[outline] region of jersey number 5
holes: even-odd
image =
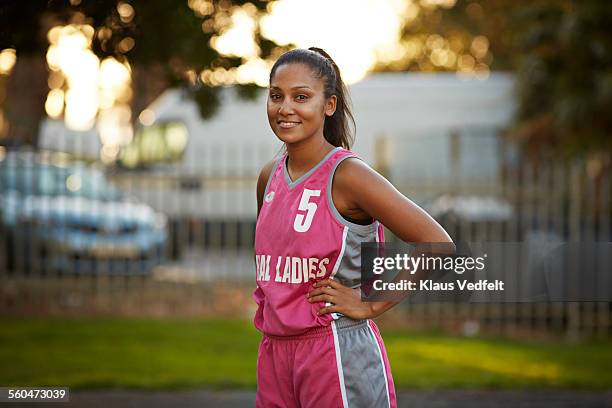
[[[308,231],[310,227],[315,213],[317,209],[317,205],[313,202],[309,202],[310,198],[314,196],[316,197],[320,196],[320,190],[314,190],[304,189],[300,202],[298,209],[298,211],[306,211],[306,214],[297,214],[295,218],[294,225],[294,230],[298,232],[304,232]]]

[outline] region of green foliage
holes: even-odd
[[[7,48],[14,48],[26,54],[34,52],[48,46],[45,34],[39,29],[38,24],[32,24],[32,21],[37,21],[46,13],[47,7],[47,2],[43,0],[22,1],[16,0],[5,0],[1,2],[0,11],[0,50]]]
[[[256,100],[259,95],[262,91],[262,88],[254,84],[247,84],[243,85],[240,85],[235,88],[239,97],[245,100],[249,100],[253,101]]]
[[[202,15],[191,9],[188,0],[136,0],[132,1],[116,0],[77,1],[61,0],[4,0],[0,9],[0,50],[10,47],[16,49],[18,56],[29,56],[44,60],[48,45],[46,34],[52,26],[72,23],[92,25],[95,31],[92,43],[92,50],[100,58],[111,56],[141,68],[156,67],[155,74],[159,72],[166,84],[176,87],[187,87],[197,103],[203,118],[210,118],[219,108],[219,100],[216,90],[203,86],[199,87],[197,74],[204,69],[218,67],[229,68],[241,65],[242,59],[223,56],[217,53],[209,44],[211,38],[221,32],[226,26],[217,22],[218,18],[228,20],[233,7],[250,3],[263,13],[268,2],[260,0],[216,0],[212,2],[213,8]],[[122,3],[129,3],[134,10],[133,17],[121,19],[117,6]],[[264,54],[270,54],[274,48],[274,43],[261,37],[258,30],[255,41],[263,47]],[[40,115],[44,112],[40,109],[35,113],[31,110],[27,115]],[[28,117],[29,122],[37,123],[40,117]],[[34,104],[42,106],[45,100],[36,100]],[[126,39],[134,45],[126,47]],[[239,95],[251,96],[249,92],[243,92]]]
[[[202,85],[189,89],[189,93],[197,105],[201,117],[205,119],[210,118],[218,111],[220,104],[219,88]]]
[[[474,54],[469,45],[477,35],[486,37],[490,44],[490,54],[480,59],[494,70],[511,70],[517,73],[516,93],[518,109],[514,128],[509,132],[535,156],[563,157],[599,154],[604,156],[612,151],[612,9],[608,0],[536,0],[528,2],[512,2],[504,0],[458,0],[452,8],[420,7],[417,17],[404,26],[403,40],[422,44],[422,51],[417,57],[389,67],[378,66],[379,69],[430,71],[452,70],[459,68],[434,66],[430,61],[431,49],[425,46],[433,34],[440,36],[450,43],[455,53],[467,55]]]
[[[535,0],[528,2],[512,2],[505,0],[457,0],[453,7],[425,5],[417,2],[413,4],[419,10],[404,27],[401,40],[420,50],[415,56],[377,66],[375,70],[453,71],[460,68],[460,56],[471,57],[476,65],[494,70],[514,70],[517,74],[517,118],[511,133],[531,151],[539,155],[545,152],[570,156],[612,151],[612,16],[609,0]],[[221,30],[216,17],[228,18],[232,6],[252,3],[261,14],[265,13],[267,0],[214,0],[212,14],[200,15],[189,8],[187,0],[135,0],[130,2],[135,11],[134,18],[125,21],[120,18],[117,7],[120,0],[73,1],[74,7],[69,0],[4,0],[0,9],[0,49],[15,47],[19,56],[30,54],[43,59],[47,48],[46,32],[53,25],[74,22],[91,24],[96,30],[93,45],[94,52],[101,57],[112,56],[142,67],[162,67],[161,71],[170,86],[189,86],[204,118],[211,117],[218,110],[219,98],[214,89],[194,86],[198,81],[196,73],[206,68],[240,66],[242,59],[220,56],[209,44],[209,40]],[[431,45],[443,39],[444,47],[452,50],[456,62],[446,65],[433,65]],[[275,57],[283,49],[261,35],[260,30],[256,28],[255,40],[261,50],[261,58]],[[487,52],[479,56],[472,50],[476,36],[485,36],[489,44]],[[252,86],[240,87],[238,95],[252,99],[257,93]],[[134,46],[127,51],[119,45],[126,38],[134,39]],[[436,41],[431,34],[439,35]]]
[[[533,151],[541,151],[552,148],[565,155],[581,155],[587,153],[612,150],[612,37],[609,32],[612,25],[612,10],[607,0],[556,1],[548,0],[538,0],[515,10],[513,28],[516,50],[520,52],[517,65],[518,122],[520,126],[517,133]]]

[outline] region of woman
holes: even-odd
[[[397,302],[362,302],[360,295],[360,243],[383,241],[382,224],[406,242],[451,242],[447,233],[426,213],[396,190],[388,181],[349,151],[352,140],[348,121],[353,119],[348,102],[348,94],[337,66],[328,54],[317,48],[290,50],[278,59],[271,70],[267,110],[269,123],[274,133],[285,145],[286,153],[264,166],[257,182],[258,215],[255,243],[257,288],[253,294],[258,306],[254,324],[263,334],[258,354],[257,389],[257,407],[396,407],[395,391],[383,341],[372,319],[392,307]]]

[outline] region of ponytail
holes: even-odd
[[[325,98],[327,99],[335,94],[337,100],[336,109],[333,115],[325,117],[323,134],[326,140],[332,145],[350,149],[354,141],[355,120],[351,110],[348,90],[341,77],[340,71],[337,65],[329,55],[322,49],[315,47],[311,47],[307,50],[303,49],[295,49],[287,52],[278,59],[273,66],[270,75],[270,81],[279,66],[291,63],[301,63],[306,65],[312,69],[315,76],[324,80]],[[351,121],[353,130],[348,126]]]

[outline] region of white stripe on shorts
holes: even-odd
[[[390,407],[389,385],[387,376],[386,372],[386,368],[381,349],[376,336],[373,330],[370,325],[370,321],[368,321],[367,324],[374,341],[377,347],[379,354],[384,376],[387,396],[388,406]]]
[[[338,335],[337,333],[336,322],[332,320],[331,325],[333,334],[335,351],[336,356],[337,368],[339,379],[340,385],[343,404],[343,408],[348,408],[348,404],[344,379],[344,375],[342,366],[341,355],[339,345]]]

